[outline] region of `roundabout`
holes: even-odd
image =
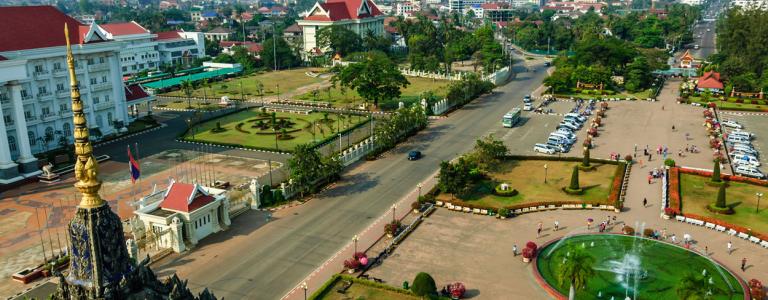
[[[685,248],[672,244],[642,237],[613,234],[584,234],[564,237],[553,241],[539,249],[534,266],[537,281],[553,296],[560,299],[565,299],[569,293],[571,279],[578,276],[570,276],[568,270],[578,260],[581,267],[585,268],[582,288],[576,290],[576,299],[677,299],[684,295],[694,298],[698,296],[714,299],[749,299],[744,283],[729,270],[713,260]]]

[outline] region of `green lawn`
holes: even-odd
[[[180,99],[172,101],[167,101],[161,104],[155,105],[157,107],[161,107],[177,109],[188,109],[190,106],[194,109],[207,111],[211,111],[221,109],[222,107],[218,105],[219,100],[209,97],[208,101],[191,99],[189,102],[187,99]]]
[[[597,167],[592,171],[586,172],[580,171],[579,176],[580,187],[585,190],[582,195],[573,195],[567,194],[560,189],[569,184],[573,168],[578,162],[531,160],[523,160],[521,161],[507,161],[501,164],[498,171],[490,174],[491,179],[477,184],[472,192],[461,200],[466,203],[481,206],[499,208],[512,205],[535,202],[550,201],[580,201],[591,204],[607,204],[612,181],[617,167],[617,165],[592,163]],[[492,194],[496,184],[507,183],[519,192],[517,196],[507,197],[496,196]],[[440,194],[436,200],[456,202],[451,194]],[[545,163],[547,167],[546,174],[547,183],[544,183],[545,172],[544,167]]]
[[[743,102],[745,103],[736,103],[737,98],[730,98],[725,101],[721,100],[713,101],[702,101],[701,97],[697,96],[692,96],[687,99],[691,102],[699,103],[703,105],[707,105],[707,103],[712,102],[716,103],[717,107],[721,109],[728,110],[760,111],[768,111],[768,105],[766,105],[766,100],[752,99],[744,99]]]
[[[447,93],[447,89],[451,81],[443,80],[435,80],[427,78],[415,77],[406,77],[410,83],[406,88],[401,89],[401,98],[413,98],[411,99],[404,99],[393,101],[393,103],[380,103],[380,106],[387,108],[397,108],[397,102],[401,101],[406,102],[414,102],[423,92],[432,91],[437,97],[444,97]],[[301,100],[331,102],[337,106],[341,106],[359,104],[364,102],[355,90],[346,89],[343,95],[340,88],[328,87],[305,93],[294,98]]]
[[[571,97],[585,99],[592,99],[613,98],[617,98],[624,99],[629,98],[639,100],[644,100],[651,97],[652,93],[652,89],[648,89],[643,91],[633,93],[626,91],[609,95],[601,95],[578,93],[558,93],[557,95],[560,97],[564,97],[566,98]]]
[[[691,213],[707,217],[715,218],[733,224],[752,229],[757,232],[765,234],[768,233],[768,200],[763,199],[759,213],[756,213],[757,201],[756,193],[762,193],[768,196],[768,187],[764,187],[740,182],[729,182],[729,186],[726,190],[726,203],[734,208],[735,213],[731,215],[721,215],[712,213],[706,209],[707,205],[715,201],[718,191],[718,187],[707,185],[706,182],[709,181],[709,177],[680,173],[681,179],[680,183],[681,189],[682,207],[683,213]]]
[[[155,121],[147,120],[145,116],[141,118],[137,119],[129,124],[127,127],[128,127],[128,133],[132,133],[141,131],[145,129],[157,126],[158,123]]]
[[[397,292],[380,287],[375,283],[357,279],[343,294],[336,291],[344,287],[346,281],[351,279],[344,275],[341,276],[334,276],[331,280],[330,286],[309,299],[316,300],[345,300],[349,299],[356,300],[417,300],[423,298],[413,295],[406,294],[407,291]]]
[[[290,93],[301,87],[311,84],[323,82],[323,78],[306,76],[305,72],[312,71],[321,72],[321,69],[307,68],[298,68],[300,69],[285,70],[274,72],[264,72],[241,77],[227,79],[223,81],[211,83],[211,87],[207,88],[205,92],[208,99],[213,98],[212,102],[216,102],[222,96],[226,95],[232,98],[240,98],[240,83],[242,83],[243,93],[246,97],[258,98],[257,82],[262,82],[264,89],[264,95],[268,96],[277,94],[279,84],[279,90],[280,94]],[[182,90],[176,90],[162,95],[186,97]],[[193,92],[193,97],[204,97],[203,88],[198,88]]]
[[[275,135],[273,129],[269,127],[258,127],[259,121],[267,125],[272,122],[269,114],[263,116],[258,109],[251,109],[207,121],[192,128],[183,138],[192,141],[208,142],[220,144],[244,146],[246,147],[287,151],[294,149],[297,145],[321,141],[325,138],[336,137],[338,126],[343,130],[367,120],[365,116],[353,116],[345,115],[340,119],[338,114],[328,114],[328,119],[324,121],[324,113],[312,113],[308,115],[289,113],[276,113],[277,119],[289,120],[292,124],[286,128],[289,137],[285,139],[277,139],[277,149]],[[216,126],[217,121],[225,131],[216,133],[212,131]],[[276,131],[280,133],[281,129]]]

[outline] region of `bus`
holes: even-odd
[[[503,127],[510,128],[514,126],[520,119],[521,115],[521,109],[519,108],[513,108],[512,110],[507,113],[503,116],[502,123]]]

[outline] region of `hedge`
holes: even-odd
[[[373,281],[361,279],[352,276],[341,274],[335,274],[332,278],[327,281],[307,299],[314,300],[321,299],[326,296],[328,292],[336,292],[332,290],[332,289],[337,282],[343,280],[351,281],[356,284],[360,284],[375,288],[411,296],[415,296],[411,291],[403,289],[390,286],[385,284],[373,282]]]

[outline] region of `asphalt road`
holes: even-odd
[[[705,59],[716,52],[715,39],[715,22],[703,22],[695,26],[694,32],[694,43],[698,44],[701,47],[697,50],[692,50],[691,53],[694,57],[698,58]],[[697,38],[696,35],[701,35],[701,38]],[[707,31],[708,28],[711,31]]]
[[[206,287],[214,291],[216,296],[231,299],[279,299],[378,217],[388,212],[392,205],[437,170],[440,161],[449,160],[471,149],[477,138],[501,127],[500,121],[505,112],[522,104],[522,97],[540,85],[546,74],[543,65],[539,64],[531,72],[521,73],[511,82],[499,88],[491,95],[484,96],[454,113],[448,118],[435,121],[426,129],[399,146],[379,160],[357,164],[345,172],[341,180],[305,205],[275,213],[272,221],[263,226],[256,224],[263,220],[263,213],[252,211],[236,219],[229,231],[214,236],[191,253],[170,258],[154,267],[161,276],[176,272],[182,278],[188,280],[190,288],[199,291]],[[405,153],[413,149],[421,150],[425,157],[417,161],[407,161]],[[517,71],[524,69],[518,66]]]

